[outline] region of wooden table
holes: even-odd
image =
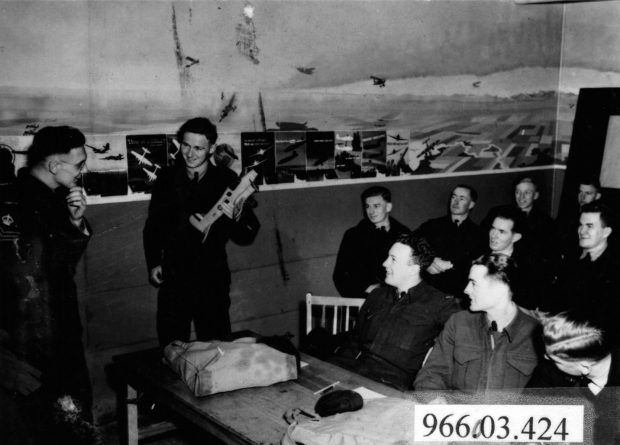
[[[312,413],[319,396],[313,393],[339,380],[338,389],[352,389],[362,386],[384,395],[394,397],[405,397],[404,393],[305,354],[301,354],[302,361],[308,364],[301,369],[297,380],[280,383],[266,387],[243,389],[199,398],[194,396],[178,376],[163,363],[160,350],[156,348],[148,350],[120,355],[113,358],[122,380],[118,407],[125,423],[123,430],[127,432],[122,442],[133,445],[137,444],[140,437],[137,419],[137,404],[132,402],[139,393],[143,393],[152,401],[163,406],[185,420],[226,443],[237,444],[278,444],[288,427],[283,418],[284,412],[291,408],[299,408]]]

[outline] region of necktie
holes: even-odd
[[[587,377],[588,376],[582,375],[575,378],[576,382],[578,383],[580,387],[588,387],[589,384],[592,383],[592,380]]]

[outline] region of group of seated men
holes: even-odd
[[[345,233],[338,254],[333,276],[336,287],[343,297],[366,298],[357,318],[355,328],[339,339],[330,360],[373,379],[404,390],[453,390],[478,393],[491,389],[523,388],[527,386],[579,386],[586,378],[592,394],[597,395],[606,387],[620,385],[620,329],[615,322],[620,313],[620,267],[611,238],[613,223],[611,211],[600,200],[600,185],[590,182],[579,184],[578,207],[571,220],[554,221],[535,205],[539,195],[538,187],[533,177],[521,177],[515,184],[515,203],[492,208],[479,226],[469,218],[479,197],[470,185],[458,184],[450,195],[448,215],[429,220],[413,231],[391,217],[392,204],[390,190],[379,186],[368,188],[361,196],[367,218]]]

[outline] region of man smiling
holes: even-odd
[[[580,221],[578,232],[579,239],[580,255],[576,257],[567,257],[562,264],[555,288],[555,303],[550,309],[555,312],[566,310],[578,310],[585,314],[596,323],[609,331],[614,341],[620,341],[620,329],[617,324],[620,316],[620,304],[617,299],[620,294],[620,280],[619,276],[620,264],[615,247],[609,240],[612,235],[614,227],[614,221],[610,208],[596,201],[584,205],[581,210]]]
[[[469,283],[464,291],[471,299],[470,310],[456,313],[448,320],[425,365],[419,373],[414,384],[416,390],[457,390],[469,392],[476,391],[484,392],[489,389],[522,388],[526,385],[537,363],[537,355],[534,345],[533,334],[538,322],[520,310],[512,300],[511,284],[516,270],[515,262],[509,256],[493,253],[481,257],[474,262],[469,272]]]
[[[144,246],[150,282],[158,289],[157,331],[161,348],[174,340],[189,341],[190,329],[193,320],[197,339],[202,341],[225,338],[231,331],[228,311],[230,304],[230,273],[227,261],[226,244],[230,238],[239,244],[251,243],[258,231],[259,223],[251,209],[229,203],[222,204],[224,215],[213,223],[203,243],[204,234],[190,224],[190,215],[207,213],[218,201],[226,189],[234,184],[236,176],[230,169],[212,164],[211,159],[217,138],[217,128],[208,119],[200,117],[188,120],[180,128],[177,135],[183,160],[173,167],[164,169],[154,185],[148,216],[144,229]]]
[[[425,355],[450,315],[459,309],[455,300],[427,284],[421,279],[420,272],[431,263],[433,256],[431,248],[424,239],[409,234],[405,234],[398,237],[396,241],[391,247],[383,265],[386,272],[385,285],[373,290],[362,307],[358,316],[355,329],[349,337],[348,341],[338,352],[335,362],[370,378],[404,390],[411,389],[412,382],[422,364]]]
[[[361,198],[364,211],[366,217],[354,227],[347,230],[343,238],[339,249],[333,276],[334,283],[341,296],[351,298],[365,298],[372,290],[380,285],[383,281],[385,273],[381,264],[385,257],[390,247],[399,234],[410,231],[405,226],[389,215],[392,209],[392,200],[390,190],[381,186],[375,186],[367,189],[363,192]]]
[[[482,229],[470,219],[470,214],[476,203],[478,195],[474,188],[465,184],[458,184],[452,191],[449,202],[449,213],[441,217],[431,219],[423,223],[414,233],[426,239],[434,250],[435,254],[433,261],[426,271],[426,278],[433,286],[458,298],[461,297],[467,280],[467,274],[472,260],[481,254],[484,249]]]

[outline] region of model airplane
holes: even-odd
[[[250,170],[246,175],[242,177],[240,182],[234,190],[227,188],[221,197],[208,213],[204,214],[194,214],[190,216],[189,220],[192,225],[204,235],[202,242],[204,243],[207,237],[212,224],[224,213],[222,205],[225,203],[232,203],[235,208],[241,208],[247,198],[253,194],[257,189],[253,182],[257,176],[256,170]]]
[[[199,59],[195,59],[191,57],[187,56],[186,55],[185,59],[188,63],[184,66],[187,68],[199,63],[200,62]]]
[[[370,76],[370,77],[373,81],[373,85],[376,85],[382,88],[383,87],[385,87],[386,81],[386,79],[375,76]]]
[[[34,135],[39,127],[39,124],[34,123],[32,124],[28,124],[25,126],[25,130],[23,133],[23,135]]]
[[[84,144],[88,147],[96,154],[104,154],[108,152],[111,149],[110,144],[111,143],[105,143],[100,150],[99,148],[86,144]]]
[[[229,101],[222,110],[220,116],[218,123],[219,122],[220,122],[225,118],[227,117],[229,113],[234,112],[237,108],[235,101],[236,97],[236,93],[233,93]]]
[[[138,161],[139,165],[146,165],[152,167],[153,167],[153,163],[146,157],[146,154],[150,154],[150,151],[145,147],[141,147],[143,151],[143,153],[142,154],[138,153],[135,151],[131,150],[130,152]]]
[[[124,155],[121,153],[114,155],[109,155],[100,159],[104,160],[122,160],[124,159]]]
[[[315,67],[296,67],[296,69],[300,72],[304,74],[311,75],[314,73]]]

